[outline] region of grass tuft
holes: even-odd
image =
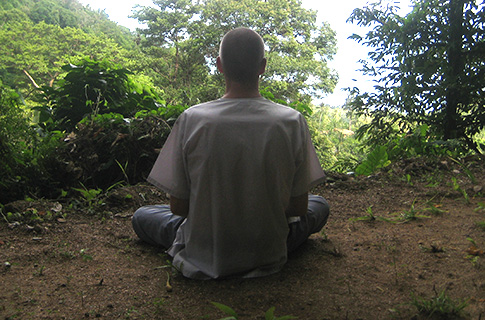
[[[460,300],[452,300],[447,294],[445,289],[439,293],[435,292],[435,296],[430,298],[425,298],[417,296],[412,292],[412,300],[410,304],[416,308],[420,314],[424,315],[428,317],[435,317],[439,319],[452,319],[460,316],[464,308],[468,306],[468,299]]]

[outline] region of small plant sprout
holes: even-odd
[[[474,239],[469,237],[468,236],[467,241],[468,241],[474,246],[476,247],[477,245]]]
[[[219,303],[215,302],[211,302],[213,305],[226,314],[230,317],[226,317],[218,320],[239,320],[240,318],[238,314],[230,307],[226,305]],[[266,311],[264,317],[265,320],[284,320],[297,319],[296,317],[289,315],[284,316],[280,317],[277,317],[274,315],[275,307],[272,307]]]
[[[452,185],[454,190],[460,192],[463,196],[467,204],[471,202],[470,201],[467,191],[461,188],[461,187],[458,183],[456,178],[454,177],[451,178],[452,182]]]
[[[411,208],[400,213],[396,213],[393,215],[398,215],[397,219],[392,222],[396,222],[405,223],[411,221],[416,220],[419,218],[430,218],[430,216],[429,216],[418,214],[420,210],[416,208],[416,199],[414,199],[412,205],[411,203]]]
[[[411,180],[411,176],[410,174],[406,174],[405,178],[406,178],[407,183],[411,186],[413,186],[413,184]]]
[[[128,175],[127,174],[128,161],[127,160],[124,166],[119,162],[119,161],[115,159],[115,160],[117,164],[121,170],[124,177],[127,183],[130,184]]]
[[[470,260],[470,261],[474,267],[480,267],[480,257],[484,255],[485,253],[483,249],[480,249],[474,239],[470,238],[466,238],[471,244],[467,250],[465,251],[467,254],[464,258]]]
[[[81,249],[79,253],[83,260],[84,261],[88,261],[93,260],[93,257],[90,255],[86,253],[86,249]]]
[[[93,209],[94,206],[102,204],[102,200],[99,199],[100,194],[102,193],[102,189],[88,189],[81,183],[82,188],[73,188],[73,190],[80,192],[84,200],[88,207],[88,209]]]
[[[439,293],[436,292],[435,288],[432,289],[435,291],[435,296],[427,299],[422,297],[417,296],[412,292],[410,305],[415,306],[419,313],[429,318],[434,316],[440,319],[448,319],[454,317],[460,316],[464,308],[468,307],[468,298],[460,301],[456,301],[452,299],[447,295],[445,289]]]
[[[45,267],[43,264],[42,267],[41,265],[37,274],[39,276],[43,276],[45,268]]]
[[[352,218],[348,220],[350,221],[372,221],[376,220],[376,218],[373,213],[372,209],[372,205],[366,209],[366,211],[367,215],[355,218]]]
[[[478,204],[478,207],[474,210],[477,211],[485,211],[485,202],[478,202],[477,206]]]
[[[445,250],[440,244],[436,243],[432,243],[429,248],[425,246],[420,244],[419,246],[421,250],[425,251],[423,252],[436,253],[441,253],[445,252]]]

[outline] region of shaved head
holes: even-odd
[[[264,44],[263,40],[259,34],[247,28],[237,28],[227,33],[221,41],[219,55],[224,72],[225,77],[233,81],[245,84],[253,83],[258,81],[261,68],[264,58]]]

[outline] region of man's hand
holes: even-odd
[[[308,206],[308,192],[306,193],[295,197],[291,197],[289,203],[288,207],[286,209],[286,215],[287,217],[298,216],[303,216],[307,214]]]
[[[173,196],[170,196],[170,209],[173,214],[187,218],[189,211],[189,199],[180,199]]]

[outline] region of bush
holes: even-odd
[[[80,120],[101,114],[118,113],[126,117],[133,117],[139,110],[155,110],[163,104],[158,95],[154,93],[152,89],[135,83],[131,77],[131,72],[106,60],[98,61],[85,58],[76,65],[69,64],[62,67],[67,73],[65,77],[57,82],[55,87],[44,86],[39,89],[37,100],[41,105],[34,108],[38,113],[38,120],[49,130],[59,130],[72,131]]]
[[[63,187],[78,187],[80,182],[88,188],[99,188],[106,189],[119,182],[134,184],[145,180],[149,173],[158,155],[158,151],[163,145],[170,132],[170,125],[161,118],[151,115],[140,118],[124,118],[121,114],[112,113],[95,116],[91,121],[87,119],[78,124],[77,129],[64,138],[65,145],[57,155],[57,164],[50,167],[49,171],[53,179],[60,182]]]
[[[23,169],[28,165],[31,159],[28,151],[28,147],[32,142],[34,137],[34,133],[27,120],[24,116],[24,112],[19,95],[13,90],[4,86],[0,79],[0,182],[0,203],[5,203],[15,195],[21,187],[20,183],[23,179],[22,174]]]

